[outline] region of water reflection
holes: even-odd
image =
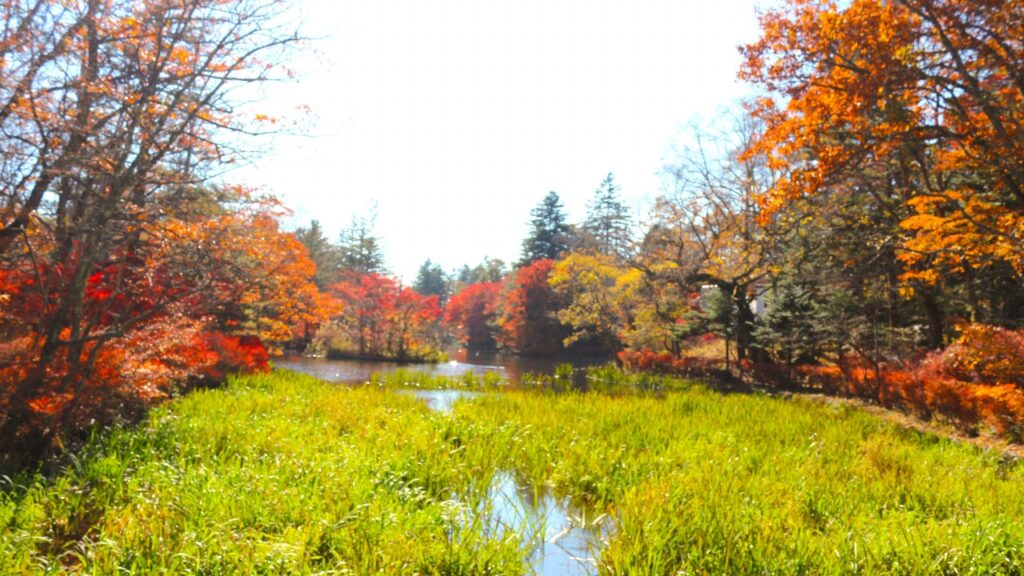
[[[480,507],[473,511],[489,533],[515,532],[523,537],[534,572],[539,575],[596,575],[598,553],[611,528],[610,519],[605,515],[588,514],[586,510],[572,507],[567,499],[556,499],[548,490],[534,489],[517,481],[513,474],[503,472],[495,476]],[[431,409],[440,412],[449,412],[457,399],[478,396],[480,393],[460,390],[401,390],[425,401]]]
[[[511,473],[500,473],[492,480],[487,498],[488,506],[476,512],[486,516],[485,521],[491,531],[511,530],[527,538],[526,546],[534,572],[543,575],[596,575],[598,553],[609,533],[611,522],[606,515],[594,515],[571,506],[567,499],[557,499],[548,490],[536,490],[517,481]]]
[[[469,372],[479,375],[490,372],[496,373],[513,384],[518,383],[525,373],[553,375],[556,365],[569,363],[579,368],[606,363],[608,359],[575,357],[567,358],[539,358],[501,355],[493,353],[470,353],[464,349],[452,354],[450,362],[433,364],[427,363],[398,363],[392,362],[313,358],[298,356],[288,356],[274,361],[276,366],[308,374],[327,381],[353,384],[368,382],[372,373],[387,373],[402,369],[440,376],[457,377]]]
[[[478,392],[467,391],[463,390],[439,389],[423,390],[403,389],[398,392],[403,393],[410,394],[425,402],[430,409],[442,413],[447,413],[451,411],[456,401],[462,398],[472,398],[480,395]]]

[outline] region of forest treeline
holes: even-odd
[[[183,388],[218,381],[229,371],[266,369],[268,355],[291,345],[329,354],[430,359],[452,338],[468,346],[530,354],[613,353],[627,366],[670,371],[724,370],[776,386],[814,386],[904,407],[926,417],[941,416],[972,432],[984,427],[1020,440],[1024,433],[1024,245],[1024,10],[1019,3],[946,0],[792,0],[761,15],[761,38],[744,48],[740,77],[754,86],[759,96],[693,132],[666,173],[666,192],[641,219],[622,206],[613,176],[600,183],[583,222],[569,223],[554,192],[537,204],[519,262],[490,261],[449,274],[428,261],[413,286],[405,286],[386,271],[370,220],[358,220],[333,243],[315,223],[292,234],[280,230],[281,205],[217,176],[243,135],[274,123],[273,117],[243,118],[232,96],[237,88],[275,75],[272,63],[295,39],[277,26],[281,3],[272,0],[30,1],[0,5],[0,247],[0,425],[5,465],[46,453],[95,425],[131,417],[151,402]]]
[[[619,201],[611,175],[599,186],[584,222],[571,226],[552,192],[536,207],[520,261],[505,273],[493,262],[443,278],[439,269],[426,262],[417,281],[420,292],[448,300],[441,315],[454,335],[467,345],[546,354],[576,351],[614,353],[629,366],[682,372],[722,368],[770,385],[819,387],[904,407],[926,417],[940,416],[972,432],[983,426],[1019,439],[1024,435],[1024,334],[1024,244],[1024,13],[1018,4],[918,0],[858,1],[842,6],[827,2],[789,2],[761,16],[761,39],[741,48],[745,60],[739,75],[758,89],[759,97],[694,130],[667,171],[667,189],[643,222],[633,222]]]

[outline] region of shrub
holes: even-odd
[[[963,329],[960,337],[937,358],[932,359],[941,363],[941,369],[946,375],[961,381],[986,384],[1013,384],[1024,387],[1024,332],[1017,332],[994,326],[978,324],[970,324]]]
[[[1015,385],[1008,384],[996,386],[977,386],[974,390],[976,405],[980,418],[998,434],[1018,442],[1024,441],[1024,393]]]
[[[800,365],[788,367],[778,363],[741,361],[739,367],[761,384],[774,387],[796,383],[825,392],[870,400],[886,407],[903,409],[925,419],[939,416],[965,432],[974,433],[982,423],[997,434],[1015,441],[1024,441],[1024,332],[977,324],[965,326],[960,337],[944,351],[931,353],[909,368],[884,364],[877,367],[847,356],[836,365]],[[619,361],[626,369],[667,374],[692,374],[710,370],[711,366],[694,358],[678,357],[645,349],[619,352]]]

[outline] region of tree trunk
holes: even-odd
[[[929,349],[938,349],[942,348],[944,341],[943,335],[944,327],[944,315],[937,298],[935,294],[929,290],[923,289],[919,289],[917,292],[927,322],[926,345]]]
[[[748,298],[746,285],[734,285],[731,295],[733,304],[736,309],[736,324],[735,328],[736,356],[739,361],[748,358],[751,354],[754,344],[752,335],[755,316],[750,306],[750,302]]]

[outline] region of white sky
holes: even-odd
[[[295,118],[299,107],[308,107],[305,136],[273,137],[256,163],[229,176],[274,192],[295,212],[292,227],[318,218],[332,238],[357,215],[366,215],[377,205],[376,233],[382,237],[390,269],[410,281],[427,257],[448,269],[479,262],[485,255],[515,261],[531,210],[550,189],[558,192],[573,223],[583,219],[587,202],[608,171],[614,172],[623,200],[643,215],[660,189],[658,171],[687,122],[712,115],[750,91],[735,78],[740,59],[736,46],[757,39],[756,0],[311,0],[300,3],[304,34],[321,38],[304,46],[291,66],[298,73],[294,82],[267,86],[265,107],[269,112]]]

